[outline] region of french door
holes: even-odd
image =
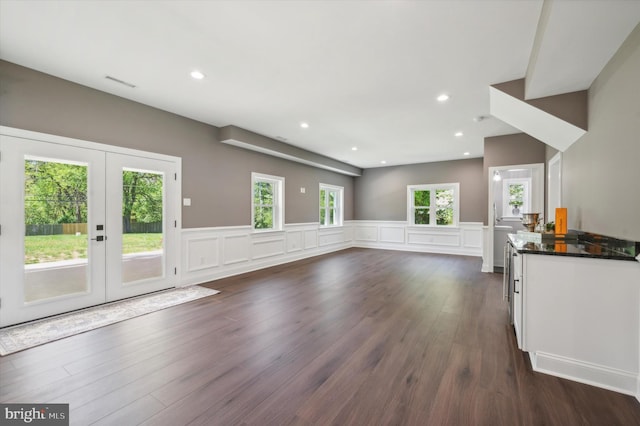
[[[172,287],[176,284],[177,231],[176,208],[178,201],[176,162],[169,159],[150,158],[133,153],[111,152],[107,150],[75,146],[0,135],[0,318],[0,326],[5,326]]]

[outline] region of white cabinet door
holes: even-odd
[[[523,345],[524,340],[523,335],[523,278],[524,280],[523,271],[523,256],[515,251],[513,260],[514,290],[513,300],[514,326],[517,340],[518,348],[524,350]]]

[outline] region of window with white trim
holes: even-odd
[[[530,204],[530,194],[531,178],[510,178],[508,179],[503,179],[503,217],[513,217],[520,218],[522,217],[522,213],[531,211]]]
[[[284,218],[284,178],[280,177],[267,175],[253,172],[252,175],[252,223],[253,229],[257,231],[282,230]]]
[[[336,186],[320,183],[319,208],[320,226],[341,226],[343,223],[343,187]]]
[[[407,220],[410,225],[429,226],[457,226],[459,221],[459,183],[449,183],[445,184],[407,185],[407,208],[408,216]]]

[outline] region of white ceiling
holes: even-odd
[[[483,138],[518,131],[493,117],[475,123],[472,118],[489,115],[489,85],[521,78],[529,72],[528,92],[543,96],[587,88],[640,19],[640,1],[568,1],[545,5],[544,33],[536,34],[543,6],[543,0],[481,1],[180,1],[26,1],[0,0],[0,58],[5,60],[217,126],[238,126],[363,168],[378,167],[384,159],[388,165],[435,161],[483,156]],[[132,89],[104,78],[108,75],[137,85]],[[188,75],[194,69],[200,69],[207,77],[197,82]],[[554,59],[566,57],[560,74],[553,65]],[[447,103],[438,103],[435,98],[443,92],[452,96]],[[300,122],[309,122],[309,129],[301,129]],[[599,2],[601,7],[582,7]]]

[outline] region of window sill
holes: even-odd
[[[458,225],[430,225],[414,224],[410,224],[407,226],[412,228],[427,229],[458,229],[461,227]]]

